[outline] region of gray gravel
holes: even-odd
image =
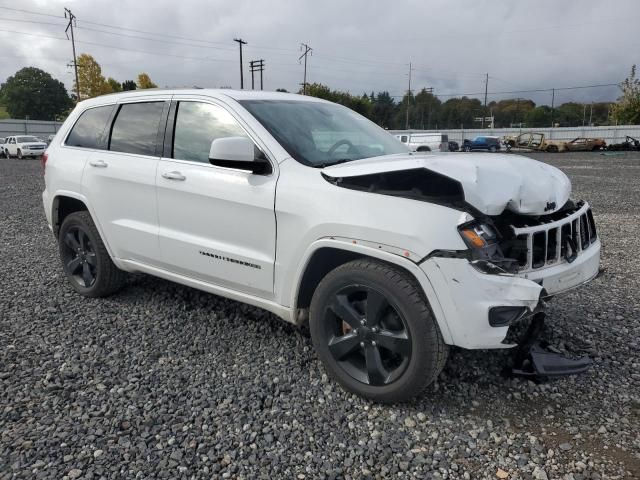
[[[87,300],[71,292],[59,267],[55,242],[47,228],[41,204],[42,181],[38,161],[0,160],[0,467],[0,479],[26,478],[422,478],[607,479],[640,477],[640,260],[640,155],[565,154],[540,157],[564,169],[574,182],[575,196],[589,199],[604,241],[603,264],[608,272],[590,285],[553,301],[550,311],[554,341],[566,350],[590,352],[596,364],[588,374],[542,383],[500,377],[505,352],[470,352],[455,350],[439,381],[412,403],[394,406],[375,405],[349,394],[327,379],[313,352],[308,336],[261,310],[146,276],[132,276],[127,289],[109,299]]]

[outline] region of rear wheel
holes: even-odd
[[[72,287],[83,296],[92,297],[100,297],[107,296],[117,291],[125,284],[126,274],[114,265],[91,217],[87,211],[80,211],[68,215],[63,222],[59,234],[59,249],[64,271]]]
[[[310,312],[310,328],[314,346],[328,373],[347,390],[373,400],[386,403],[406,400],[418,394],[437,377],[444,365],[448,351],[423,293],[412,277],[405,272],[385,263],[372,260],[356,260],[336,268],[321,281],[313,296]]]

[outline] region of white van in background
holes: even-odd
[[[401,142],[407,145],[411,150],[420,152],[425,151],[437,151],[444,152],[449,151],[448,140],[448,135],[439,133],[399,133],[394,136]]]

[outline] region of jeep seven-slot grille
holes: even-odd
[[[512,227],[516,238],[515,244],[511,251],[511,256],[517,260],[520,271],[529,271],[555,265],[559,263],[572,261],[597,240],[597,234],[592,212],[589,206],[585,204],[581,208],[561,219],[531,226]]]

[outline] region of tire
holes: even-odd
[[[310,330],[314,347],[328,374],[348,391],[377,402],[390,403],[405,401],[417,395],[436,379],[445,364],[448,352],[428,303],[420,287],[411,275],[391,265],[375,260],[363,259],[353,261],[336,268],[324,277],[313,294],[310,310]]]
[[[60,256],[63,268],[69,282],[76,292],[87,297],[104,297],[112,294],[122,288],[126,280],[126,273],[119,269],[114,265],[93,221],[88,211],[80,211],[69,214],[64,220],[61,226],[58,239]]]
[[[20,160],[24,159],[24,158],[20,149],[17,149],[17,158]]]
[[[497,149],[496,146],[493,145],[489,147],[489,152],[494,153],[498,150]]]
[[[549,145],[551,146],[548,146],[546,151],[549,153],[558,153],[558,147],[554,145]]]
[[[465,152],[471,152],[471,147],[467,146],[465,146],[464,149]]]

